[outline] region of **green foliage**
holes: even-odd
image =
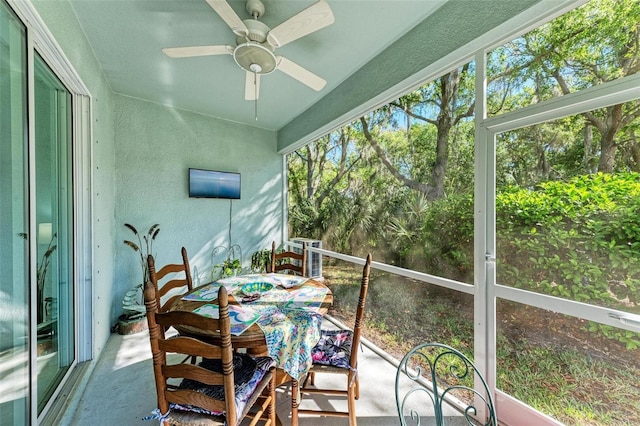
[[[429,209],[423,217],[423,226],[420,240],[424,247],[425,271],[429,273],[460,280],[469,283],[473,283],[473,244],[474,238],[473,197],[470,192],[462,195],[452,196],[432,203]]]
[[[240,259],[234,258],[226,258],[222,263],[214,265],[212,272],[212,279],[224,278],[238,275],[242,271],[242,267]]]
[[[542,183],[535,189],[508,187],[501,189],[496,198],[497,228],[498,282],[519,288],[626,311],[640,312],[640,221],[640,174],[622,173],[574,177],[567,182],[553,181]],[[395,247],[402,252],[411,252],[412,245],[422,243],[424,264],[408,265],[414,269],[473,283],[473,198],[471,194],[449,197],[429,204],[427,209],[421,213],[419,225],[405,221],[401,232],[399,223],[394,230],[399,236]],[[630,349],[640,346],[637,335],[616,329],[590,327],[591,331],[598,331],[625,344]]]
[[[269,270],[271,259],[272,250],[269,248],[267,248],[254,252],[251,257],[251,269],[253,272],[260,273],[266,272]]]
[[[640,174],[599,174],[574,178],[566,182],[548,182],[541,184],[537,190],[510,188],[497,195],[497,215],[499,272],[498,279],[520,288],[621,309],[623,302],[637,308],[640,297],[638,286],[640,278],[640,265],[637,260],[640,246],[640,226],[637,219],[640,212]]]
[[[625,345],[627,350],[631,350],[640,348],[640,340],[637,333],[626,330],[622,330],[613,327],[592,322],[590,322],[588,328],[590,332],[598,333],[608,338],[617,340]]]
[[[490,68],[489,79],[493,81],[496,91],[492,92],[495,97],[491,102],[496,110],[499,102],[508,111],[520,106],[521,99],[505,99],[499,89],[522,93],[524,98],[529,98],[525,103],[542,101],[567,91],[572,92],[638,72],[639,55],[638,32],[640,25],[640,4],[634,0],[599,0],[588,2],[584,5],[571,11],[491,52],[489,56]]]
[[[638,259],[640,244],[640,173],[582,175],[566,182],[545,182],[536,190],[509,188],[497,195],[498,261],[498,280],[516,287],[570,299],[633,312],[640,312],[640,266]],[[609,327],[592,325],[589,329],[624,343],[628,349],[640,348],[640,341],[635,334]]]
[[[211,271],[211,279],[214,280],[237,275],[242,272],[242,251],[240,246],[236,244],[229,247],[223,246],[217,246],[212,251],[212,260],[220,253],[224,253],[225,257],[223,261],[218,263],[213,264]]]

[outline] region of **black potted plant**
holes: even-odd
[[[149,279],[149,273],[147,261],[148,256],[153,253],[153,244],[160,231],[159,224],[155,224],[150,227],[146,234],[141,235],[133,225],[126,223],[123,225],[130,230],[137,238],[137,243],[129,240],[124,240],[124,244],[130,247],[139,257],[142,281],[138,283],[130,290],[126,292],[122,301],[123,313],[119,320],[119,332],[122,334],[128,334],[129,328],[133,327],[135,332],[147,328],[133,325],[141,322],[145,319],[146,311],[143,299],[143,289],[144,285]]]
[[[58,246],[54,243],[58,233],[54,233],[51,238],[41,260],[37,265],[37,324],[41,324],[44,320],[45,301],[44,298],[44,289],[46,281],[46,276],[50,262],[50,258]],[[18,235],[26,240],[28,239],[28,235],[25,233],[19,233]]]

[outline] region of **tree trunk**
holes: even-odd
[[[640,147],[638,143],[634,134],[631,134],[630,138],[631,142],[630,150],[631,154],[631,161],[628,162],[630,169],[635,172],[640,172]]]
[[[601,153],[598,166],[598,171],[602,173],[613,173],[615,164],[615,155],[617,147],[615,143],[615,132],[609,131],[602,135],[601,148]]]
[[[306,146],[307,156],[307,165],[306,169],[307,173],[306,180],[306,191],[308,199],[313,199],[314,192],[313,183],[314,161],[312,157],[312,153],[309,145]]]
[[[433,188],[432,198],[437,199],[444,197],[444,184],[448,161],[449,149],[449,138],[451,126],[451,122],[448,120],[443,120],[438,123],[436,154],[434,169],[432,174]]]
[[[598,129],[602,136],[600,150],[601,152],[598,167],[598,171],[602,173],[613,173],[615,166],[615,157],[617,148],[616,139],[615,139],[623,121],[623,115],[622,104],[619,104],[606,108],[607,115],[602,127]]]
[[[593,139],[593,135],[592,126],[588,123],[586,123],[584,129],[584,148],[583,165],[585,173],[589,174],[593,173],[592,161]]]

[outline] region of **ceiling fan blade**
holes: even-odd
[[[241,36],[246,36],[249,32],[246,26],[231,7],[227,1],[223,0],[206,0],[207,2],[225,22],[232,30],[236,35]]]
[[[249,100],[251,101],[259,99],[260,79],[260,74],[254,73],[247,70],[245,81],[245,100]]]
[[[267,38],[268,42],[275,47],[280,47],[306,35],[332,24],[335,20],[334,16],[331,9],[326,0],[320,0],[301,12],[274,28],[268,33]]]
[[[311,88],[317,91],[321,90],[326,86],[326,81],[320,77],[297,64],[279,55],[276,59],[278,62],[277,68],[281,71]]]
[[[228,45],[216,45],[214,46],[196,46],[184,47],[166,48],[162,49],[164,54],[171,58],[182,58],[214,55],[231,54],[233,53],[233,48]]]

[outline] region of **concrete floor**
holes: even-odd
[[[71,411],[64,416],[63,424],[76,425],[142,425],[146,426],[155,425],[156,421],[142,421],[143,417],[149,415],[156,406],[155,386],[147,331],[125,336],[115,334],[111,336],[82,393],[71,398],[68,407]],[[369,347],[363,345],[359,358],[359,367],[361,395],[356,405],[359,426],[382,426],[399,425],[395,401],[395,385],[396,367]],[[314,395],[306,395],[302,407],[346,410],[346,402],[339,398]],[[289,385],[278,388],[277,399],[279,417],[285,426],[290,425],[290,406]],[[300,426],[331,425],[348,425],[348,419],[333,417],[300,417]],[[321,387],[339,386],[344,389],[344,376],[324,374],[316,376],[316,386]],[[446,416],[455,416],[447,424],[462,424],[460,414],[452,409]],[[432,413],[424,412],[421,424],[428,424]],[[425,400],[425,406],[431,405]]]

